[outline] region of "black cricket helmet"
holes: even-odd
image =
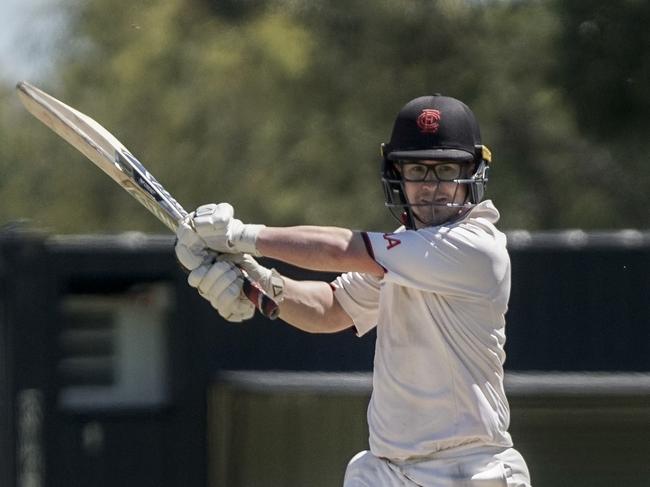
[[[404,163],[428,160],[447,162],[467,163],[468,170],[452,181],[458,185],[468,185],[466,201],[459,203],[448,203],[443,206],[459,207],[459,211],[476,205],[483,199],[488,179],[488,172],[491,161],[491,154],[488,148],[482,144],[478,122],[469,107],[457,99],[440,95],[418,97],[410,101],[400,109],[394,124],[390,142],[381,145],[382,163],[382,180],[385,196],[385,203],[395,218],[408,228],[415,228],[415,216],[411,208],[416,205],[408,201],[404,189],[404,179],[398,167]]]

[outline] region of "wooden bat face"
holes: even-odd
[[[125,150],[115,150],[115,164],[129,178],[122,181],[122,186],[128,192],[170,229],[175,232],[179,222],[188,214],[183,208],[146,169],[132,154]]]
[[[30,84],[23,81],[17,85],[18,95],[25,107],[37,118],[82,153],[128,192],[170,229],[175,232],[179,222],[188,214],[183,208],[127,149],[121,142],[95,120],[67,105]]]
[[[16,87],[20,99],[29,112],[82,153],[136,199],[170,229],[175,232],[180,222],[188,215],[184,209],[125,147],[122,143],[96,121],[26,82],[22,81]],[[260,310],[263,315],[273,319],[279,315],[278,305],[255,284],[245,277],[243,287],[243,291],[247,298]]]

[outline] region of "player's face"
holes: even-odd
[[[404,191],[412,210],[415,217],[416,229],[441,224],[457,216],[464,209],[448,205],[462,205],[466,202],[467,186],[453,181],[467,177],[470,167],[470,163],[460,163],[444,161],[420,160],[421,161],[404,162],[397,165],[404,182]]]

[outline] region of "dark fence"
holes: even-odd
[[[318,373],[251,371],[227,371],[220,373],[211,390],[209,414],[211,477],[215,486],[255,487],[260,486],[293,486],[330,487],[341,486],[347,461],[356,453],[367,448],[367,430],[365,412],[371,389],[371,373]],[[650,471],[650,374],[630,373],[547,373],[511,372],[506,374],[505,386],[511,408],[511,432],[516,448],[525,456],[535,487],[607,487],[618,485],[646,487]]]
[[[508,321],[508,356],[506,368],[514,370],[650,371],[650,253],[650,232],[628,231],[612,233],[586,233],[579,231],[531,234],[515,231],[508,236],[512,263],[512,288]]]
[[[22,230],[0,232],[0,486],[184,486],[227,485],[299,485],[297,478],[265,484],[246,483],[249,476],[261,472],[245,462],[245,432],[260,434],[250,424],[232,445],[233,403],[240,419],[246,410],[258,418],[268,402],[295,403],[294,393],[279,389],[262,399],[259,407],[234,383],[224,386],[222,371],[370,372],[375,335],[357,338],[351,330],[328,336],[308,335],[278,322],[257,318],[243,325],[227,325],[187,284],[173,257],[172,238],[140,235],[54,237]],[[574,432],[574,439],[599,430],[608,444],[616,444],[616,424],[622,420],[630,438],[647,438],[648,387],[628,388],[623,396],[616,391],[617,378],[635,381],[634,372],[650,372],[650,233],[632,231],[602,234],[575,232],[547,234],[510,233],[509,238],[513,269],[513,283],[508,322],[508,375],[534,388],[527,393],[513,392],[513,433],[538,470],[546,461],[561,461],[552,455],[577,445],[564,438],[565,447],[553,447],[552,441],[538,440],[554,428]],[[352,442],[340,443],[331,435],[321,440],[338,452],[329,461],[338,461],[365,441],[364,411],[367,391],[342,388],[331,407],[350,406],[346,413],[334,414],[327,431],[347,430]],[[606,377],[604,392],[595,399],[587,394],[576,402],[567,389],[551,396],[538,393],[541,378],[529,371],[616,373]],[[259,466],[279,453],[295,459],[294,472],[308,473],[317,470],[308,456],[291,457],[303,431],[313,431],[314,423],[283,421],[280,443],[286,451],[256,451]],[[605,456],[605,449],[592,458],[583,454],[558,469],[541,469],[539,473],[570,471]],[[326,410],[327,400],[318,388],[298,394],[307,409],[314,400]],[[295,278],[331,278],[269,262]],[[634,466],[635,455],[648,455],[647,439],[625,456]],[[326,463],[337,480],[345,465]],[[344,381],[346,377],[335,374],[326,380]]]
[[[206,485],[205,432],[205,390],[211,374],[207,371],[203,331],[191,323],[192,310],[198,303],[187,296],[184,280],[170,254],[170,239],[141,236],[52,238],[26,232],[9,232],[0,236],[0,367],[3,375],[0,385],[0,485],[41,487],[122,486],[154,487]]]

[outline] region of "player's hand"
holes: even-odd
[[[232,322],[241,322],[251,318],[255,312],[255,307],[244,295],[242,291],[244,280],[242,271],[232,263],[219,258],[213,263],[200,265],[191,272],[188,277],[188,284],[197,289],[200,295],[209,302],[219,313],[225,319]]]
[[[261,265],[251,256],[247,254],[223,254],[220,258],[220,260],[231,262],[237,265],[238,268],[243,270],[250,280],[257,284],[263,291],[277,303],[280,303],[284,297],[284,278],[274,269],[269,269]]]
[[[256,246],[257,235],[264,225],[257,225],[245,224],[240,220],[234,218],[234,209],[230,204],[226,203],[202,205],[189,215],[185,222],[188,226],[192,228],[203,241],[205,246],[220,253],[246,253],[259,256]],[[187,234],[179,229],[179,244],[188,246],[193,252],[196,248],[195,238],[191,235],[186,243],[185,239]]]
[[[178,227],[176,234],[177,238],[175,246],[175,252],[178,262],[189,271],[193,271],[206,262],[211,261],[206,242],[197,234],[191,224],[189,218],[181,222]]]

